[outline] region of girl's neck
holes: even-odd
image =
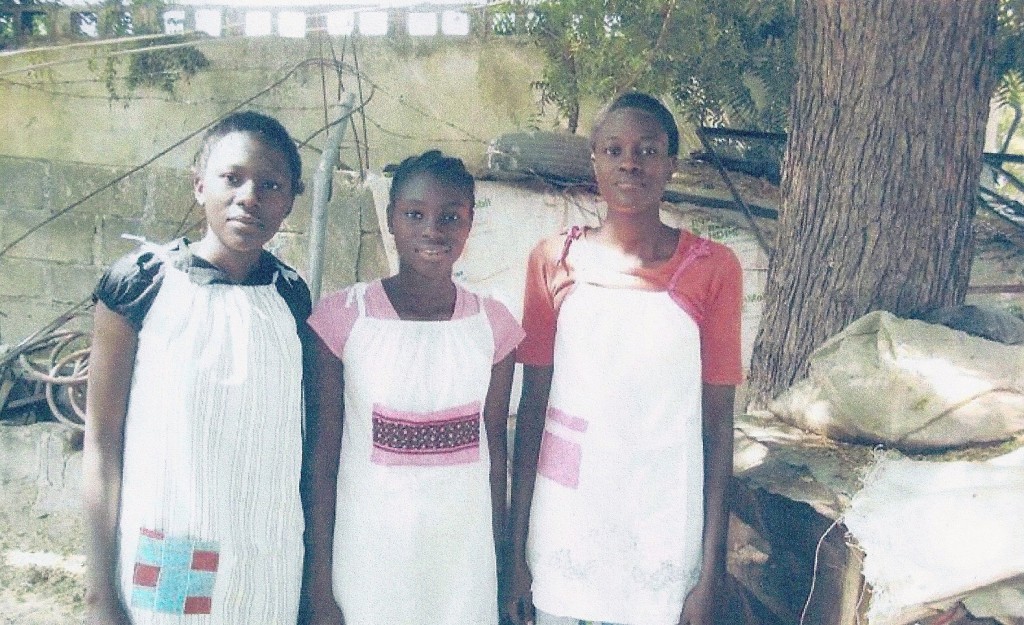
[[[439,321],[451,319],[454,312],[457,294],[457,290],[451,278],[431,278],[401,271],[399,273],[383,280],[382,285],[388,298],[400,319],[407,320]]]
[[[214,265],[226,273],[231,280],[236,283],[243,283],[259,260],[262,249],[246,252],[239,252],[225,248],[215,236],[207,234],[203,239],[190,245],[190,252]]]
[[[662,223],[657,213],[650,212],[631,214],[626,214],[610,212],[600,227],[595,230],[593,239],[599,243],[616,249],[638,259],[645,264],[661,262],[667,260],[674,254],[679,238],[679,231]]]

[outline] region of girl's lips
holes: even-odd
[[[261,220],[247,215],[239,215],[241,216],[228,217],[227,221],[261,230],[265,229],[265,226]]]
[[[452,249],[450,245],[431,245],[429,246],[421,246],[417,248],[417,251],[422,254],[429,256],[433,256],[446,255],[450,253]]]

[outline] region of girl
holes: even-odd
[[[506,466],[506,427],[515,349],[523,333],[507,309],[497,302],[470,293],[452,281],[452,266],[463,250],[473,221],[474,181],[460,160],[431,151],[404,160],[394,173],[386,216],[400,259],[398,274],[380,281],[355,285],[320,302],[308,321],[317,336],[312,412],[318,421],[312,461],[308,599],[313,623],[358,625],[495,625],[498,621],[496,553],[505,518]]]
[[[197,244],[181,239],[162,247],[148,245],[114,263],[97,285],[94,331],[88,381],[84,479],[90,563],[87,598],[87,622],[99,624],[246,623],[289,625],[296,623],[301,581],[303,522],[299,491],[302,439],[302,335],[311,305],[308,289],[299,276],[263,248],[279,228],[302,189],[300,157],[290,136],[276,119],[246,111],[222,119],[205,134],[194,168],[194,195],[206,214],[207,231]]]
[[[508,606],[516,622],[537,624],[574,624],[584,620],[633,625],[709,625],[725,570],[726,492],[732,464],[732,418],[734,386],[741,381],[740,344],[741,271],[735,256],[725,247],[661,223],[659,213],[662,193],[676,166],[678,132],[670,112],[648,94],[628,93],[615,100],[599,117],[591,137],[592,157],[600,194],[607,204],[607,217],[599,228],[573,228],[569,234],[542,241],[530,255],[524,306],[525,338],[517,356],[524,364],[524,383],[517,424],[512,501],[513,582]]]

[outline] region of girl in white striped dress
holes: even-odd
[[[299,492],[302,440],[302,352],[311,298],[303,280],[264,248],[291,210],[295,196],[302,191],[300,159],[292,139],[277,120],[251,111],[228,116],[209,130],[199,152],[193,178],[195,198],[206,212],[207,234],[196,243],[181,239],[164,246],[147,245],[115,262],[95,290],[96,307],[87,399],[84,493],[88,528],[87,622],[95,624],[293,625],[297,620],[303,553],[303,518]]]

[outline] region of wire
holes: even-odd
[[[132,55],[147,52],[188,47],[195,47],[198,43],[221,42],[228,42],[231,38],[221,38],[217,39],[200,39],[187,42],[158,45],[126,50],[113,51],[99,56],[77,57],[44,62],[0,71],[0,77],[29,72],[47,68],[78,63],[86,63],[101,59]]]
[[[798,625],[804,625],[806,616],[812,599],[816,584],[818,573],[820,551],[825,539],[830,532],[839,525],[840,521],[836,519],[825,531],[819,539],[815,548],[811,582],[807,598],[802,609]]]
[[[106,38],[80,42],[49,46],[32,47],[0,52],[0,58],[8,58],[25,54],[60,51],[70,49],[111,45],[118,45],[124,43],[133,43],[155,39],[166,38],[181,35],[174,35],[167,33],[160,33],[156,34],[136,35],[130,36]]]
[[[48,217],[35,225],[0,250],[0,257],[4,256],[13,248],[35,232],[97,195],[148,166],[163,156],[197,136],[229,114],[242,108],[282,84],[300,69],[311,62],[307,59],[291,67],[283,76],[255,94],[240,102],[217,118],[198,128],[170,146],[162,150],[142,163],[133,167],[123,174],[118,176]]]

